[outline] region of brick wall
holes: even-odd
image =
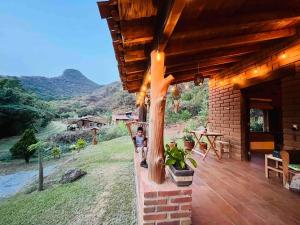
[[[191,225],[191,215],[192,189],[188,190],[163,191],[146,192],[144,193],[143,204],[144,202],[143,213],[143,225]]]
[[[296,72],[294,76],[290,76],[282,79],[282,105],[283,103],[282,109],[283,121],[284,143],[284,147],[290,149],[300,149],[300,131],[293,131],[291,128],[292,124],[296,124],[300,127],[300,61],[295,63]]]
[[[243,154],[241,150],[242,146],[242,135],[243,133],[241,127],[241,109],[242,99],[240,90],[234,90],[233,83],[222,83],[225,77],[215,76],[209,80],[209,123],[208,128],[215,132],[219,132],[225,136],[222,139],[226,141],[230,140],[231,148],[231,155],[233,158],[241,160],[243,156]],[[226,76],[226,80],[230,80],[230,76]]]
[[[230,140],[231,144],[232,157],[240,160],[245,158],[244,143],[244,138],[245,130],[243,130],[242,112],[243,98],[240,90],[235,90],[233,82],[229,82],[231,79],[230,75],[223,77],[216,75],[209,80],[209,120],[212,124],[208,124],[212,131],[219,132],[225,136],[222,139],[227,141]],[[284,147],[288,149],[300,149],[300,131],[293,131],[291,128],[292,124],[296,124],[300,127],[300,60],[295,63],[296,72],[281,79],[282,91],[282,109],[284,140]],[[228,83],[223,83],[225,79]]]

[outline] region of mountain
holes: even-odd
[[[73,69],[66,69],[61,76],[54,77],[50,78],[39,76],[25,76],[17,77],[21,82],[24,88],[33,92],[43,99],[47,100],[62,99],[83,95],[91,93],[94,90],[102,86],[95,83],[84,76],[80,71]]]
[[[96,89],[89,94],[84,95],[71,98],[70,99],[53,101],[54,105],[58,108],[59,113],[64,117],[71,117],[75,115],[81,116],[90,115],[97,115],[110,114],[113,112],[123,112],[130,111],[135,109],[135,98],[134,94],[130,94],[122,89],[121,82],[117,81],[100,87]]]

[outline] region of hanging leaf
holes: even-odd
[[[186,163],[184,161],[180,161],[180,165],[181,169],[184,169],[186,167]]]
[[[174,165],[176,163],[176,159],[168,158],[170,159],[167,159],[165,164],[171,166],[169,165]]]
[[[197,168],[197,162],[192,158],[188,158],[188,159],[192,164],[194,167],[195,168]]]

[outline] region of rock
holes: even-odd
[[[83,176],[87,174],[88,173],[80,169],[74,168],[76,169],[71,169],[66,172],[65,173],[62,177],[60,181],[60,183],[69,183],[75,181]]]

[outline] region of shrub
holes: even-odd
[[[28,163],[30,158],[34,153],[36,151],[29,151],[28,148],[31,145],[37,143],[37,140],[35,136],[34,131],[32,128],[28,128],[30,129],[26,129],[21,138],[10,150],[11,154],[12,154],[13,158],[24,158],[26,163]]]
[[[78,152],[86,146],[86,141],[85,140],[80,138],[80,139],[77,140],[76,145],[76,149]]]
[[[58,148],[57,146],[53,148],[52,149],[52,153],[51,151],[53,158],[60,158],[61,154],[61,150],[59,146]]]
[[[68,131],[58,134],[55,135],[48,139],[50,140],[47,141],[50,141],[54,143],[67,144],[71,144],[75,143],[78,139],[83,139],[87,142],[90,142],[92,139],[92,131],[88,130],[78,130],[76,131]]]
[[[101,141],[105,141],[109,140],[123,136],[129,135],[127,130],[126,125],[124,122],[121,122],[116,125],[106,126],[107,127],[102,127],[99,132],[99,140]]]

